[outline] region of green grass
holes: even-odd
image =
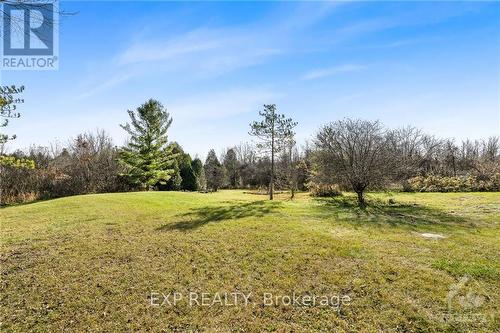
[[[70,197],[0,209],[1,233],[1,273],[0,316],[2,332],[150,332],[231,332],[235,331],[318,332],[493,332],[499,327],[500,254],[500,195],[496,193],[475,193],[369,194],[370,206],[365,209],[359,209],[351,195],[330,199],[315,199],[302,192],[293,202],[281,195],[273,202],[266,201],[265,196],[245,194],[241,191],[224,191],[212,194],[161,192],[107,194]],[[188,301],[172,306],[151,307],[149,298],[151,291],[168,293],[175,291],[187,296],[189,292],[252,292],[250,306],[189,306]],[[353,300],[338,311],[329,306],[262,306],[261,297],[266,291],[275,295],[347,295]],[[448,304],[447,293],[464,275],[470,280]],[[445,235],[443,240],[428,240],[418,235],[425,232]],[[470,295],[481,298],[475,307],[467,306]],[[389,198],[393,198],[396,204],[388,204]]]

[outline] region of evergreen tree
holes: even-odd
[[[175,160],[173,166],[174,171],[171,176],[169,180],[167,181],[165,185],[159,185],[159,188],[163,190],[164,189],[168,191],[177,191],[181,190],[182,179],[178,162],[179,161]]]
[[[176,175],[174,181],[170,182],[169,190],[176,190],[197,191],[197,178],[192,168],[191,164],[192,160],[189,154],[185,153],[181,146],[176,142],[174,142],[168,145],[172,148],[172,152],[176,155],[176,159],[179,176]],[[179,184],[177,178],[181,179]]]
[[[145,189],[150,190],[158,183],[165,184],[175,172],[174,166],[175,158],[171,148],[167,147],[167,132],[172,122],[172,118],[160,102],[150,99],[134,111],[128,111],[131,121],[124,125],[119,125],[131,136],[128,145],[122,148],[119,155],[120,160],[128,170],[124,175],[130,183]]]
[[[205,172],[202,161],[198,158],[195,158],[192,162],[191,164],[193,171],[196,176],[197,184],[197,190],[201,190],[202,191],[206,189],[206,183]]]
[[[229,148],[225,154],[223,163],[226,170],[227,174],[228,183],[230,188],[237,188],[240,182],[239,169],[239,162],[235,151],[233,148]]]
[[[206,191],[207,189],[207,185],[206,174],[204,166],[203,166],[199,177],[198,178],[198,190],[201,191]]]
[[[250,124],[251,129],[249,134],[256,137],[260,140],[257,146],[260,149],[265,153],[270,154],[271,166],[269,189],[270,200],[273,200],[274,185],[275,177],[275,154],[281,150],[294,135],[293,128],[298,124],[290,118],[286,118],[283,114],[276,113],[276,104],[272,104],[268,105],[264,105],[264,110],[258,113],[263,117],[263,120],[254,122]]]
[[[192,160],[191,165],[194,172],[197,177],[200,177],[203,171],[203,164],[201,160],[197,157],[196,158]]]
[[[171,177],[166,184],[167,185],[159,186],[159,188],[169,191],[178,191],[182,189],[182,177],[180,172],[181,168],[180,165],[182,156],[184,152],[181,146],[176,142],[172,142],[168,144],[167,149],[170,150],[175,157],[175,162],[174,160],[173,167],[174,171]]]
[[[213,149],[208,153],[204,168],[205,168],[205,173],[207,185],[207,188],[213,191],[217,191],[223,185],[224,181],[224,172],[223,167],[219,161]]]
[[[191,165],[191,160],[190,155],[186,154],[188,158],[184,159],[184,160],[180,168],[180,173],[182,180],[181,187],[183,190],[190,191],[195,191],[198,189],[197,178]]]

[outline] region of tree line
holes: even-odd
[[[212,191],[241,188],[257,190],[267,193],[272,201],[275,191],[289,191],[292,199],[296,191],[311,191],[313,195],[324,196],[338,195],[343,190],[356,192],[360,206],[365,204],[365,192],[369,190],[438,191],[500,191],[499,142],[498,136],[476,141],[466,140],[458,144],[453,139],[440,139],[413,127],[390,129],[378,121],[351,119],[337,120],[320,128],[312,141],[297,146],[294,130],[298,123],[280,113],[274,104],[264,105],[258,119],[249,125],[249,134],[256,140],[226,148],[218,157],[214,149],[209,151],[204,162],[197,157],[192,158],[178,143],[170,141],[167,134],[173,120],[171,116],[159,101],[150,99],[133,111],[128,111],[130,121],[120,126],[130,135],[127,144],[122,147],[116,147],[109,136],[103,131],[78,135],[64,146],[38,147],[34,146],[25,151],[17,151],[11,154],[2,153],[5,143],[14,137],[0,133],[0,198],[3,204],[79,194],[125,191],[152,190]],[[23,100],[14,97],[22,93],[22,89],[11,87],[0,91],[1,116],[6,118],[18,117],[17,107]],[[2,122],[0,126],[5,128],[8,123]]]

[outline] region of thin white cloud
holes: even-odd
[[[95,76],[106,79],[94,85],[82,93],[78,98],[86,98],[104,91],[138,77],[163,73],[171,73],[189,78],[202,78],[218,76],[235,70],[260,64],[284,52],[288,45],[284,38],[270,34],[263,36],[257,31],[226,28],[228,29],[197,29],[178,36],[161,40],[148,40],[131,45],[115,57],[112,65],[95,74]]]
[[[365,69],[366,66],[351,64],[343,65],[325,68],[320,69],[312,70],[306,73],[302,76],[302,80],[311,80],[323,78],[343,73],[358,72]]]
[[[127,49],[117,56],[119,66],[144,62],[163,61],[195,53],[199,53],[220,48],[224,43],[223,38],[218,39],[207,36],[211,32],[201,29],[192,31],[180,36],[165,40],[148,40],[136,43],[127,48]]]
[[[94,70],[91,87],[81,94],[81,98],[92,96],[137,77],[160,73],[173,73],[186,78],[195,78],[221,75],[236,70],[265,63],[279,55],[296,51],[302,52],[309,48],[315,49],[319,45],[303,45],[308,40],[300,37],[310,27],[331,16],[332,12],[350,3],[350,1],[307,4],[302,3],[293,7],[287,6],[280,7],[262,20],[241,26],[228,26],[221,28],[198,28],[175,35],[165,35],[153,38],[144,38],[131,44],[120,52],[108,63],[103,65],[102,71]],[[447,7],[435,10],[430,18],[427,10],[409,13],[396,17],[388,16],[366,19],[339,27],[322,38],[316,37],[313,41],[324,46],[343,42],[364,35],[398,27],[437,23],[463,14],[471,10],[466,6],[451,10]],[[337,68],[314,71],[305,75],[303,79],[308,80],[360,69]],[[155,32],[159,29],[149,29]]]
[[[120,73],[114,76],[98,85],[87,90],[83,92],[76,97],[76,100],[84,99],[86,98],[107,90],[112,88],[128,80],[133,77],[133,74],[129,72],[130,73]]]
[[[331,4],[309,6],[305,5],[297,6],[293,11],[283,15],[271,25],[266,22],[256,22],[242,26],[229,26],[221,28],[212,28],[200,27],[180,34],[137,40],[113,57],[112,62],[104,66],[103,70],[92,75],[98,78],[106,77],[103,81],[96,83],[79,97],[86,98],[123,83],[136,77],[160,73],[173,73],[190,78],[217,76],[236,70],[264,63],[277,56],[291,51],[296,45],[295,34],[320,21],[327,17],[336,6]]]

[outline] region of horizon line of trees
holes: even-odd
[[[30,147],[28,151],[16,151],[11,154],[2,154],[5,143],[14,137],[4,134],[0,135],[0,204],[4,204],[79,194],[140,190],[216,191],[220,189],[255,189],[269,194],[271,201],[275,189],[290,191],[292,199],[296,190],[309,191],[318,196],[330,196],[346,190],[356,192],[360,206],[365,204],[364,193],[369,190],[439,191],[500,191],[500,153],[498,137],[472,141],[467,139],[457,145],[453,139],[440,139],[411,126],[394,129],[386,128],[381,122],[346,118],[325,125],[319,129],[313,141],[297,147],[294,136],[295,121],[278,113],[275,104],[265,105],[259,115],[261,119],[250,124],[249,134],[257,139],[257,143],[244,143],[226,148],[219,157],[212,148],[203,163],[198,157],[192,158],[176,141],[169,141],[167,133],[173,119],[160,102],[150,99],[133,111],[128,111],[130,121],[120,126],[131,136],[125,147],[116,147],[104,131],[80,134],[64,147]],[[21,99],[11,97],[23,91],[11,89],[3,91],[0,101],[4,116],[19,117],[14,104],[22,103]]]

